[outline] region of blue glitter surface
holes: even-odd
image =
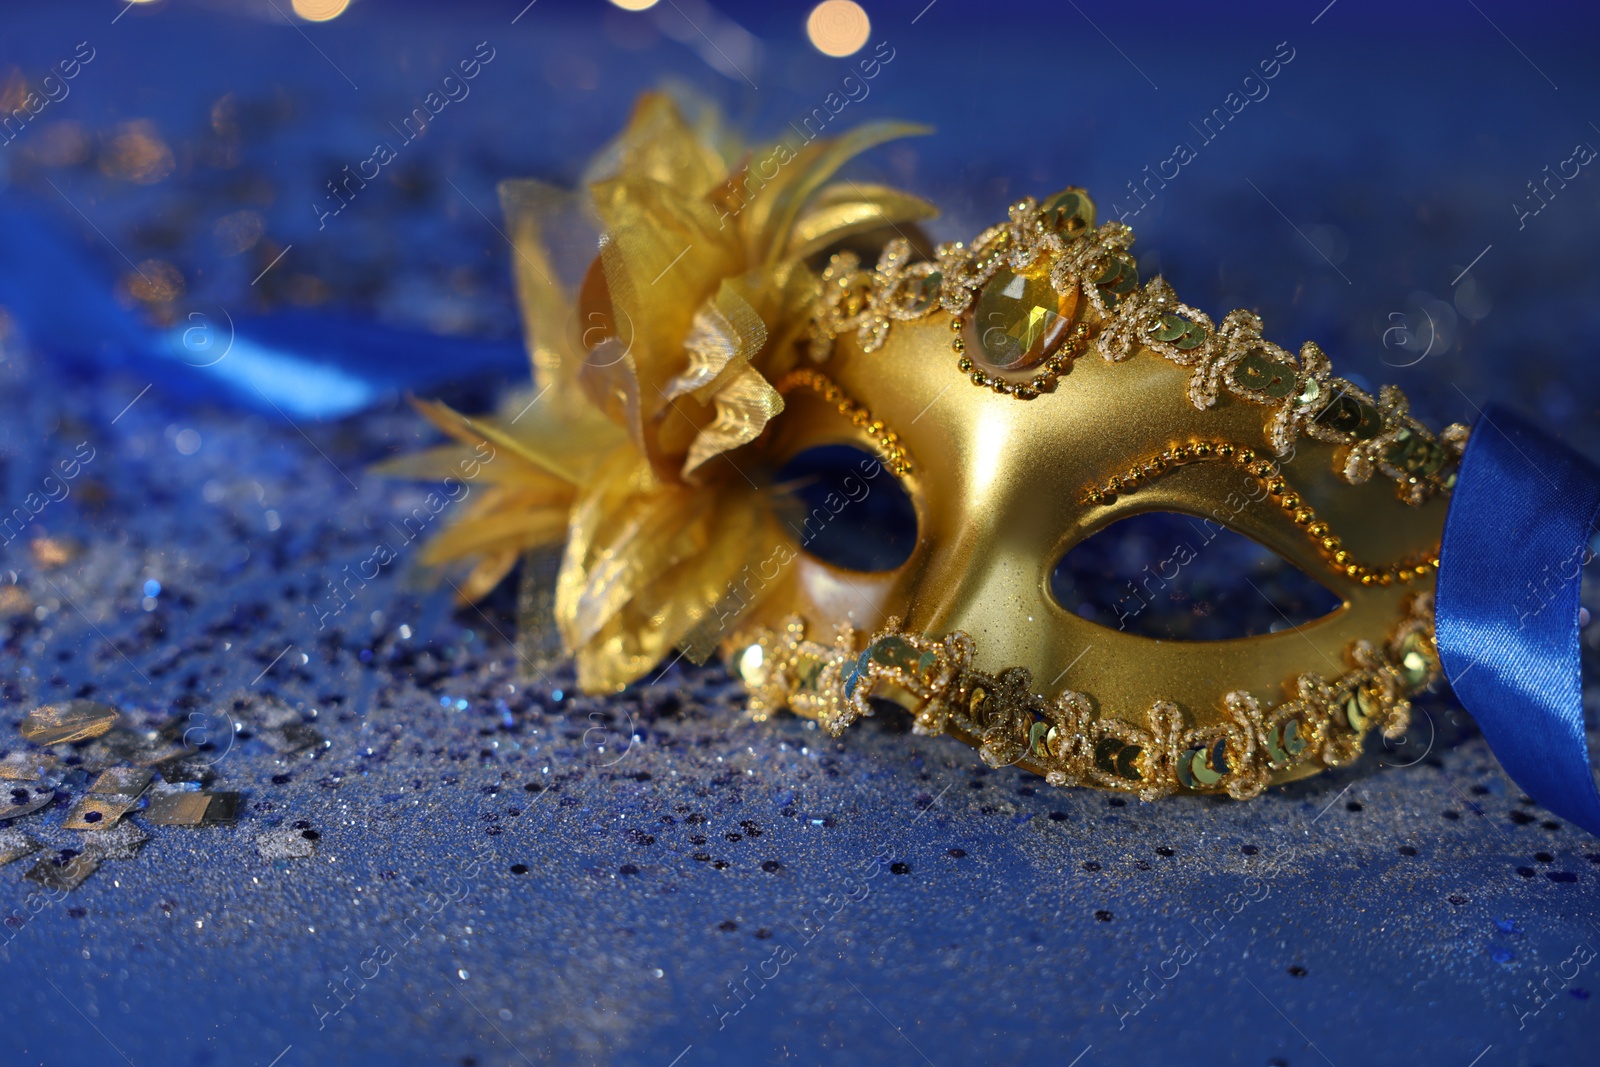
[[[138,727],[194,717],[215,788],[244,794],[232,825],[140,825],[151,840],[62,894],[25,879],[32,857],[0,867],[0,1065],[647,1064],[920,1064],[1560,1065],[1596,1063],[1600,842],[1544,813],[1512,785],[1446,690],[1421,698],[1411,733],[1342,768],[1242,803],[1191,796],[1152,804],[983,767],[969,748],[880,715],[835,740],[790,715],[752,724],[726,670],[678,662],[611,699],[579,695],[569,668],[533,673],[514,648],[515,589],[463,611],[421,583],[395,525],[427,490],[369,475],[370,464],[434,440],[400,395],[424,387],[476,411],[519,381],[516,312],[493,186],[507,176],[572,182],[642,90],[670,82],[713,99],[753,134],[778,136],[853,70],[805,45],[805,7],[666,1],[637,16],[599,3],[358,3],[329,24],[292,23],[288,2],[106,2],[8,9],[0,71],[39,81],[87,41],[95,56],[0,153],[0,486],[7,515],[84,443],[94,457],[0,555],[0,753],[25,748],[14,728],[37,703],[83,696],[114,704]],[[938,133],[874,152],[854,173],[913,189],[944,208],[935,237],[968,238],[1017,198],[1081,184],[1137,229],[1140,266],[1213,315],[1249,306],[1287,348],[1313,337],[1354,381],[1400,384],[1427,422],[1469,421],[1488,397],[1515,404],[1587,454],[1600,455],[1598,179],[1548,180],[1582,143],[1600,145],[1594,13],[1569,5],[1244,4],[1206,15],[1172,5],[918,3],[865,5],[893,55],[839,124],[893,116],[930,123]],[[235,322],[272,348],[367,384],[361,412],[304,418],[172,358],[170,331]],[[481,41],[496,53],[460,99],[338,214],[324,218],[326,182],[356,165]],[[61,825],[86,776],[79,771],[49,808],[11,822],[58,855],[86,837]],[[409,339],[404,359],[314,340],[333,321]],[[387,538],[401,559],[333,601],[329,590]],[[1223,552],[1197,560],[1194,582],[1225,587],[1237,571]],[[280,743],[285,722],[317,740],[303,749]],[[1183,141],[1194,157],[1149,185]]]

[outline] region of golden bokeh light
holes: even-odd
[[[643,11],[655,6],[658,0],[610,0],[617,7],[629,11]]]
[[[864,9],[852,0],[825,0],[812,10],[806,24],[807,35],[813,46],[826,55],[834,57],[845,57],[853,54],[863,47],[870,34],[870,21]]]
[[[292,0],[293,11],[300,17],[311,22],[323,22],[331,20],[339,16],[348,8],[350,0]]]

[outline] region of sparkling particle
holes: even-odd
[[[101,736],[111,729],[118,719],[117,710],[107,705],[87,700],[73,700],[64,703],[42,705],[29,712],[21,726],[21,733],[26,740],[39,745],[52,745],[86,740]]]

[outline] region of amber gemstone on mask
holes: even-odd
[[[1059,348],[1073,323],[1077,307],[1076,289],[1064,294],[1056,293],[1045,274],[1021,274],[1002,269],[985,285],[978,298],[974,314],[974,325],[985,359],[999,369],[1022,369],[1038,363]]]

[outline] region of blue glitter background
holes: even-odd
[[[290,22],[287,2],[85,2],[9,5],[0,60],[34,85],[86,41],[95,58],[0,153],[0,499],[9,513],[81,441],[96,451],[73,490],[27,530],[82,546],[69,564],[48,567],[19,540],[0,547],[0,583],[17,585],[34,609],[0,618],[0,742],[37,702],[90,694],[151,725],[195,710],[242,724],[212,747],[219,787],[246,794],[235,826],[148,828],[150,843],[42,908],[23,861],[0,868],[0,1064],[928,1064],[1557,1065],[1595,1063],[1600,842],[1539,810],[1509,781],[1447,692],[1424,698],[1409,738],[1247,804],[1187,797],[1150,805],[982,767],[968,748],[877,719],[835,741],[790,716],[752,725],[726,672],[677,664],[612,700],[574,696],[569,670],[526,683],[513,648],[514,590],[458,613],[396,565],[365,587],[332,629],[318,630],[315,606],[424,491],[367,475],[368,464],[431,439],[398,393],[443,387],[458,405],[481,408],[524,374],[494,182],[519,175],[571,182],[641,90],[673,81],[719,101],[752,134],[776,136],[838,87],[854,61],[825,59],[804,42],[805,8],[667,0],[641,15],[590,2],[358,3],[330,24]],[[1427,422],[1470,421],[1489,397],[1514,404],[1590,455],[1600,455],[1594,351],[1600,205],[1592,173],[1530,192],[1584,143],[1600,146],[1595,12],[1584,4],[1247,3],[1203,14],[1181,4],[914,3],[865,5],[894,57],[838,121],[914,118],[939,132],[873,153],[854,173],[911,188],[944,207],[936,237],[969,237],[1018,197],[1081,184],[1136,227],[1141,266],[1214,315],[1250,306],[1287,347],[1314,337],[1355,381],[1400,384]],[[273,340],[371,387],[360,414],[315,420],[183,365],[157,328],[195,326]],[[358,163],[481,41],[496,58],[381,177],[319,230],[325,182]],[[327,741],[298,755],[274,751],[261,725],[285,707]],[[15,824],[56,850],[75,845],[58,804]],[[1176,177],[1132,193],[1181,141],[1195,149]],[[1209,133],[1196,128],[1235,91],[1260,96]],[[1292,53],[1264,92],[1244,82],[1261,61]],[[303,858],[271,858],[284,835],[313,843]],[[139,282],[169,281],[170,299],[141,300]]]

